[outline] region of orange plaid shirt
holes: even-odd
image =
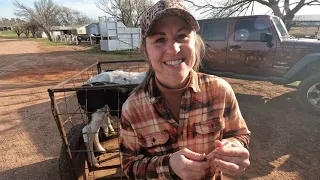
[[[120,129],[120,150],[122,166],[127,177],[131,179],[177,179],[177,177],[170,174],[169,161],[171,154],[184,148],[187,148],[195,152],[209,154],[214,148],[214,141],[219,138],[221,130],[223,130],[223,138],[227,138],[230,140],[236,140],[248,148],[250,133],[242,116],[234,93],[230,85],[222,79],[216,76],[193,72],[191,82],[182,96],[179,117],[179,124],[174,120],[169,110],[167,109],[153,78],[148,85],[147,91],[141,89],[132,94],[123,105],[122,112],[122,117]],[[213,178],[215,171],[214,166],[206,170],[205,178]]]

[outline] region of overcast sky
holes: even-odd
[[[58,4],[60,4],[74,9],[84,13],[91,18],[96,19],[100,16],[104,16],[106,15],[102,10],[98,9],[94,3],[94,0],[53,0]],[[13,10],[12,0],[0,0],[0,17],[10,18],[15,17]],[[320,6],[315,6],[311,7],[303,7],[297,14],[301,15],[312,14],[320,14],[319,10]],[[265,14],[269,9],[262,6],[256,6],[255,10],[255,14]],[[19,0],[19,2],[33,8],[33,4],[34,0]],[[197,17],[200,17],[200,15],[196,14]]]

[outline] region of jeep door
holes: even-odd
[[[199,23],[201,28],[199,33],[203,40],[205,44],[206,48],[206,53],[201,63],[202,68],[205,70],[225,71],[225,67],[227,58],[227,39],[228,21],[226,20],[220,19],[216,19],[214,20],[200,20]]]
[[[274,59],[275,52],[276,48],[276,44],[275,37],[272,41],[272,46],[268,47],[266,42],[260,42],[261,33],[273,33],[273,29],[269,19],[256,17],[257,18],[243,19],[233,19],[230,27],[229,36],[228,56],[227,63],[230,72],[233,72],[241,74],[245,74],[263,76],[271,76]]]

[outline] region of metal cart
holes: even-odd
[[[93,168],[89,163],[87,157],[87,151],[83,139],[82,128],[88,124],[88,118],[86,110],[79,105],[76,94],[77,91],[92,91],[111,88],[120,89],[118,88],[137,86],[137,84],[129,85],[115,85],[83,86],[89,78],[98,74],[106,70],[121,70],[131,72],[145,72],[148,67],[144,60],[129,60],[127,61],[113,61],[97,62],[82,70],[78,73],[48,90],[51,101],[52,112],[61,136],[62,142],[59,164],[60,176],[62,180],[81,179],[126,179],[120,166],[118,135],[101,139],[100,142],[107,151],[105,154],[95,154],[98,159],[100,166],[99,168]],[[111,117],[113,123],[112,125],[117,133],[119,129],[119,123],[120,121],[118,117]],[[121,113],[119,109],[113,110]]]

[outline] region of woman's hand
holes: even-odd
[[[216,140],[215,143],[215,147],[216,147],[213,154],[214,158],[212,162],[215,167],[216,167],[216,171],[221,171],[228,174],[234,175],[245,170],[250,164],[249,157],[249,151],[241,145],[227,140],[221,140],[223,141]]]
[[[203,178],[205,174],[205,170],[207,166],[207,162],[205,160],[206,156],[203,154],[196,153],[185,148],[172,154],[169,161],[170,167],[172,171],[182,179],[195,180],[201,179],[202,176]]]

